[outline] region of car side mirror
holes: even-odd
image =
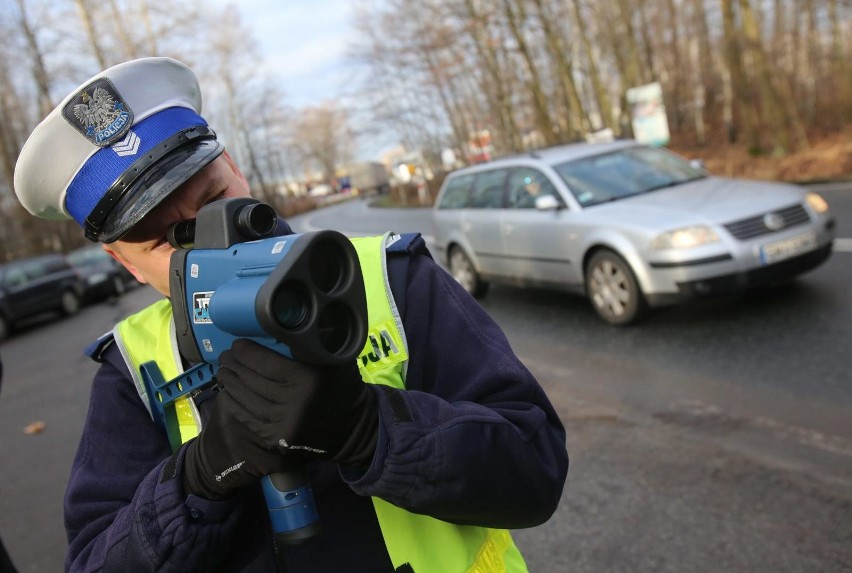
[[[558,200],[555,196],[551,195],[544,195],[536,198],[535,203],[535,208],[540,211],[560,210],[561,206]]]

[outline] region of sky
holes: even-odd
[[[352,82],[357,76],[357,68],[347,58],[347,47],[355,40],[354,9],[359,3],[352,0],[239,0],[213,0],[223,8],[231,2],[237,6],[244,26],[252,32],[263,62],[259,72],[279,81],[287,105],[297,108],[317,104],[326,99],[340,99],[347,91],[347,82]],[[399,145],[394,134],[373,135],[369,141],[359,140],[356,152],[358,160],[375,160],[385,151]],[[384,0],[372,0],[373,5],[379,4]]]
[[[343,91],[347,68],[345,52],[347,44],[354,36],[352,21],[353,2],[349,0],[240,0],[236,4],[246,27],[252,31],[265,65],[261,70],[274,78],[279,78],[288,103],[295,107],[316,104],[324,99],[337,97]],[[231,0],[215,0],[224,7]]]

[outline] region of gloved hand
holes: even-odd
[[[356,467],[367,467],[372,460],[378,432],[378,416],[374,393],[362,380],[355,362],[335,367],[320,367],[297,362],[250,340],[242,339],[234,342],[231,349],[221,354],[217,377],[224,387],[223,392],[238,405],[234,415],[258,437],[265,448],[279,447],[283,452],[299,453],[303,457],[329,459],[341,464]]]
[[[205,424],[198,437],[188,442],[184,462],[183,483],[185,491],[212,500],[227,498],[234,494],[237,490],[263,476],[285,470],[289,465],[278,449],[265,447],[257,436],[238,419],[234,412],[242,409],[225,393],[220,392],[213,407],[210,419]]]

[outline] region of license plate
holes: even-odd
[[[762,265],[770,264],[787,259],[806,252],[813,250],[817,247],[817,242],[815,233],[807,233],[783,240],[767,244],[760,248],[760,261]]]

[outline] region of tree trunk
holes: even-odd
[[[618,41],[623,44],[626,53],[624,57],[624,78],[626,87],[636,87],[644,83],[642,68],[639,57],[639,52],[633,22],[633,8],[629,0],[617,0],[619,27],[620,28]]]
[[[608,91],[602,80],[597,61],[594,49],[587,32],[587,26],[580,9],[579,0],[571,0],[573,8],[576,26],[581,38],[582,44],[588,59],[588,73],[594,94],[603,127],[609,128],[618,133],[618,127],[617,123],[614,119],[612,106]]]
[[[125,19],[122,15],[115,0],[109,0],[112,19],[114,29],[117,30],[119,38],[124,49],[127,59],[135,59],[140,57],[135,45],[130,36],[124,23]],[[144,6],[146,16],[147,18],[147,6]]]
[[[512,0],[503,0],[503,6],[510,30],[518,46],[519,51],[524,59],[530,79],[527,85],[530,92],[535,113],[536,123],[538,129],[544,139],[546,145],[551,146],[556,144],[560,141],[553,129],[554,124],[548,108],[548,99],[543,90],[539,72],[519,24],[525,17],[522,6],[520,6],[520,13],[516,13]]]
[[[831,65],[828,72],[833,79],[832,85],[837,86],[832,91],[835,95],[835,104],[841,112],[838,116],[841,121],[835,128],[844,127],[847,122],[852,121],[852,65],[844,47],[844,40],[842,30],[843,25],[838,4],[840,0],[829,0],[829,22],[831,33]]]
[[[100,44],[98,32],[95,27],[91,12],[86,0],[75,0],[75,5],[90,45],[97,61],[99,69],[103,70],[109,67],[103,50]]]
[[[684,78],[686,74],[681,56],[682,50],[679,27],[678,14],[678,8],[674,0],[667,0],[666,9],[667,14],[666,27],[671,31],[671,42],[667,50],[671,55],[671,70],[669,76],[670,85],[668,91],[672,105],[666,108],[672,110],[669,114],[675,131],[679,131],[684,123],[684,113],[683,106],[689,103],[691,99],[684,88]]]
[[[734,10],[734,0],[721,0],[723,21],[725,53],[725,61],[727,70],[729,90],[727,92],[730,102],[729,106],[731,110],[730,123],[726,128],[730,142],[736,140],[740,121],[745,124],[746,132],[749,148],[758,152],[762,149],[758,111],[753,103],[742,59],[741,41]]]
[[[569,116],[569,136],[582,135],[590,131],[590,124],[588,116],[585,111],[573,75],[573,67],[570,61],[563,37],[554,27],[555,16],[547,10],[542,0],[533,0],[537,8],[540,21],[549,53],[553,60],[563,88],[566,100],[565,106]]]
[[[507,82],[501,71],[496,49],[487,32],[486,16],[478,12],[474,0],[465,0],[465,8],[470,21],[470,32],[479,60],[484,67],[486,74],[483,81],[483,92],[490,105],[492,116],[498,118],[500,131],[504,134],[502,147],[513,150],[522,149],[520,133],[515,120],[511,99],[506,90]]]
[[[50,93],[50,88],[49,77],[44,62],[44,58],[41,50],[38,44],[35,34],[30,24],[26,13],[24,0],[17,0],[20,14],[19,22],[19,26],[25,38],[27,51],[30,57],[31,63],[31,71],[37,87],[39,104],[42,118],[48,115],[54,106]]]
[[[771,70],[761,41],[760,30],[749,0],[738,0],[742,18],[743,32],[757,75],[757,82],[760,92],[767,125],[774,140],[773,154],[784,155],[795,149],[809,147],[805,132],[791,96],[786,88],[786,82]]]

